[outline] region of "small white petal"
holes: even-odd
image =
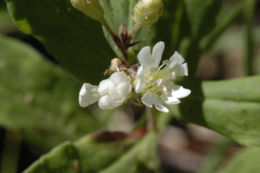
[[[106,95],[101,97],[98,102],[99,107],[104,110],[111,109],[115,108],[123,104],[123,103],[125,99],[126,98],[123,98],[119,96],[116,94],[112,95]]]
[[[116,87],[115,86],[113,82],[109,79],[104,79],[106,80],[102,80],[99,84],[98,90],[97,90],[101,96],[103,96],[107,94],[112,90]]]
[[[177,64],[181,64],[185,61],[183,57],[176,51],[174,53],[169,60],[169,68],[171,68],[175,66]]]
[[[163,106],[164,105],[160,102],[161,103],[156,103],[155,106],[156,109],[162,112],[168,113],[169,111],[167,107]]]
[[[109,79],[114,83],[114,87],[110,89],[109,95],[113,96],[113,95],[117,96],[123,100],[128,96],[131,91],[132,87],[129,77],[124,73],[126,72],[115,72],[117,73],[113,73]]]
[[[153,67],[154,67],[153,61],[150,48],[151,47],[147,46],[143,48],[142,48],[139,52],[137,56],[138,59],[140,63],[144,70],[148,69],[148,70]]]
[[[143,95],[141,99],[142,103],[148,107],[152,108],[153,104],[154,105],[156,109],[162,112],[169,112],[168,107],[167,109],[164,105],[163,107],[163,104],[159,96],[148,91],[149,92],[147,92]]]
[[[113,109],[114,107],[112,105],[112,101],[111,97],[108,96],[108,95],[104,95],[106,96],[103,96],[99,99],[98,104],[100,108],[104,110],[109,109]]]
[[[135,89],[136,93],[138,93],[142,92],[145,88],[146,87],[145,84],[145,74],[143,70],[142,65],[138,70],[136,77],[136,82]]]
[[[130,83],[129,83],[123,82],[125,83],[122,83],[118,85],[117,85],[116,89],[117,89],[119,95],[124,97],[128,96],[128,95],[131,91],[131,87]]]
[[[178,52],[175,52],[170,59],[166,67],[165,66],[165,70],[172,73],[171,75],[171,79],[174,79],[175,77],[182,76],[188,76],[188,70],[187,63],[184,63],[185,60],[184,59]]]
[[[162,98],[166,104],[172,105],[177,104],[181,103],[180,102],[180,100],[175,97],[171,95],[164,95],[163,93]]]
[[[151,92],[147,91],[142,97],[141,99],[142,103],[148,107],[151,107],[152,109],[152,105],[156,102],[154,100],[154,96]]]
[[[80,91],[79,96],[79,103],[81,107],[86,107],[91,104],[95,103],[100,97],[99,93],[97,92],[97,88],[99,87],[90,84],[88,83],[84,83]]]
[[[172,87],[172,85],[170,85],[166,87],[164,85],[163,90],[163,92],[161,96],[162,96],[162,100],[167,104],[170,104],[171,105],[180,103],[180,101],[177,97],[176,99],[176,96],[172,95],[172,90],[170,89],[171,90],[167,89]]]
[[[112,74],[109,78],[115,85],[119,84],[123,82],[129,82],[130,84],[130,81],[128,77],[125,73],[126,72],[121,72],[123,71],[119,72],[116,72]]]
[[[138,93],[142,92],[145,88],[145,81],[141,79],[137,79],[135,90],[136,93]]]
[[[177,64],[174,69],[176,76],[188,76],[188,70],[187,63],[183,63],[185,64]]]
[[[165,47],[164,42],[161,41],[157,43],[153,48],[152,52],[153,64],[155,68],[156,66],[156,69],[159,65],[162,58],[162,55]]]
[[[173,86],[171,90],[171,95],[175,96],[177,98],[183,98],[188,96],[189,94],[190,96],[191,91],[188,89],[183,88],[182,86],[174,85]]]

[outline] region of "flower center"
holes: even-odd
[[[164,73],[158,72],[152,72],[154,73],[147,74],[145,80],[146,89],[151,92],[153,93],[160,94],[162,91],[162,87],[168,83],[170,81],[166,79],[166,75]]]

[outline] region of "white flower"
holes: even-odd
[[[152,54],[151,53],[150,47],[146,46],[147,47],[142,48],[138,54],[138,59],[141,65],[137,72],[136,78],[134,82],[135,88],[136,93],[140,93],[142,96],[141,100],[143,104],[149,107],[154,106],[158,110],[164,112],[169,112],[168,108],[164,106],[163,102],[170,105],[181,103],[179,99],[187,96],[192,92],[188,89],[186,89],[181,86],[176,85],[172,83],[172,80],[176,79],[176,77],[181,76],[187,76],[188,72],[187,63],[184,63],[185,60],[182,57],[178,52],[175,52],[169,60],[164,61],[162,65],[159,66],[162,56],[164,49],[164,42],[159,42],[153,47]]]
[[[132,89],[132,86],[129,77],[123,72],[114,72],[109,78],[104,80],[99,83],[99,86],[95,86],[88,83],[84,83],[80,91],[79,96],[79,103],[81,107],[85,107],[98,101],[98,104],[101,109],[112,109],[119,106],[125,101]]]

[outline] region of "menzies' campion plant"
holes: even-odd
[[[164,42],[159,42],[153,47],[152,54],[149,46],[147,46],[141,49],[137,57],[140,63],[133,66],[139,68],[135,70],[131,69],[127,69],[119,63],[121,65],[115,67],[116,71],[107,79],[100,82],[99,86],[94,86],[87,83],[83,84],[79,96],[79,102],[82,107],[85,107],[99,100],[98,102],[100,109],[112,109],[123,104],[125,102],[133,88],[133,95],[141,96],[141,102],[146,106],[152,108],[153,106],[158,110],[162,112],[169,112],[168,108],[164,106],[163,102],[170,105],[181,103],[179,99],[188,96],[191,92],[190,90],[174,84],[173,82],[177,77],[188,76],[188,71],[187,64],[179,53],[175,52],[169,60],[166,60],[159,66],[164,49]],[[114,61],[112,60],[112,67]]]
[[[199,60],[203,53],[209,49],[232,21],[241,14],[242,8],[248,8],[244,14],[248,24],[247,31],[253,30],[250,25],[254,0],[223,1],[215,0],[187,0],[181,1],[165,0],[10,0],[5,0],[12,16],[21,30],[40,39],[46,49],[58,62],[60,66],[65,68],[80,79],[73,81],[66,77],[67,73],[51,70],[48,65],[44,65],[39,61],[25,58],[36,55],[23,51],[28,49],[4,40],[0,42],[1,53],[8,51],[8,55],[2,54],[0,72],[0,82],[6,85],[0,86],[0,95],[6,97],[1,101],[0,118],[0,125],[20,132],[26,139],[41,147],[48,149],[61,142],[76,139],[80,136],[91,133],[77,142],[68,142],[59,146],[31,166],[25,173],[54,172],[61,172],[68,173],[72,172],[91,173],[99,172],[114,173],[120,173],[125,170],[129,173],[152,172],[161,172],[157,153],[160,132],[171,124],[173,117],[210,128],[244,145],[260,146],[260,91],[255,87],[260,85],[260,76],[224,81],[198,81],[195,73],[198,69]],[[104,111],[122,106],[128,102],[132,102],[135,106],[128,106],[120,111],[132,116],[135,121],[128,123],[136,127],[128,127],[129,133],[103,130],[97,133],[90,132],[111,127],[111,120],[119,122],[117,118],[123,114],[115,114],[116,111]],[[95,103],[102,109],[87,111],[81,108]],[[79,80],[85,82],[79,92],[74,92]],[[213,158],[213,170],[218,173],[216,162],[218,156]],[[253,44],[248,44],[248,56],[252,56]],[[252,34],[247,33],[248,42],[252,41]],[[48,135],[48,140],[36,136]],[[13,54],[14,49],[21,50],[17,54]],[[179,80],[188,76],[188,70],[190,75],[189,79]],[[15,58],[19,54],[26,59]],[[30,81],[30,77],[38,81],[34,83]],[[251,161],[249,155],[245,155],[246,160]],[[109,61],[116,54],[117,58],[113,58],[109,67]],[[192,94],[187,100],[181,99]],[[205,172],[210,172],[207,164]],[[169,51],[177,50],[171,55]],[[89,83],[100,83],[95,86]],[[154,40],[162,40],[155,44]],[[121,127],[113,127],[116,131]],[[39,123],[38,118],[44,120]],[[165,45],[170,48],[165,50]],[[136,106],[142,106],[139,110]],[[192,172],[199,171],[182,170]]]

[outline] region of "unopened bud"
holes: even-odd
[[[102,8],[99,2],[99,0],[71,0],[72,5],[78,10],[82,12],[88,16],[98,21],[103,20],[103,17],[104,13]]]
[[[152,25],[153,24],[158,21],[162,13],[162,9],[163,5],[162,0],[139,0],[139,1],[136,5],[134,9],[135,19],[136,23],[142,26]]]

